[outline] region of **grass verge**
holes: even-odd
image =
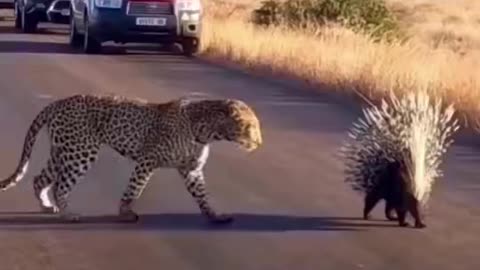
[[[447,102],[454,102],[462,118],[468,120],[464,123],[473,123],[478,112],[479,84],[478,57],[458,53],[445,47],[438,46],[434,48],[414,37],[405,43],[375,42],[365,36],[340,26],[326,26],[317,29],[315,33],[278,27],[262,28],[256,27],[248,21],[249,5],[214,1],[206,5],[202,46],[202,52],[205,56],[219,58],[239,64],[250,69],[258,69],[267,70],[275,74],[287,75],[316,84],[328,86],[335,91],[349,93],[353,92],[360,93],[374,102],[378,100],[390,91],[400,94],[412,91],[427,90],[434,97],[440,97]]]

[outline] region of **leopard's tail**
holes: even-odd
[[[11,176],[4,180],[0,181],[0,190],[4,191],[14,186],[22,179],[25,174],[27,170],[33,147],[39,132],[45,124],[46,124],[53,109],[54,106],[48,105],[40,112],[32,122],[27,132],[24,142],[23,149],[20,160],[15,171]]]

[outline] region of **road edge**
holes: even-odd
[[[284,87],[300,89],[311,94],[320,95],[339,107],[343,110],[350,112],[359,112],[366,106],[370,105],[370,102],[378,102],[381,98],[374,100],[370,100],[352,89],[351,91],[336,89],[321,83],[314,83],[286,72],[273,71],[267,67],[255,66],[250,66],[223,58],[220,56],[216,56],[208,55],[200,55],[196,57],[199,62],[210,65],[237,72]],[[458,146],[471,147],[480,154],[480,132],[471,127],[461,123],[461,128],[456,133],[452,146],[456,145]]]

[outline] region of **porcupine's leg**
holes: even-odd
[[[397,219],[399,226],[404,227],[409,226],[409,225],[406,221],[406,217],[408,206],[408,195],[404,189],[404,185],[395,185],[392,194],[391,192],[389,198],[392,206],[393,206],[397,213]],[[400,184],[404,184],[402,183],[400,182]]]
[[[398,191],[394,193],[393,192],[391,198],[390,196],[391,205],[393,206],[397,213],[397,219],[399,226],[404,227],[410,226],[409,225],[407,221],[406,223],[406,216],[408,208],[408,200],[405,196],[406,194],[400,190],[396,190]]]
[[[406,217],[407,211],[409,209],[408,204],[408,198],[409,194],[407,184],[407,182],[404,177],[405,166],[401,163],[392,163],[390,168],[391,180],[390,184],[388,186],[388,198],[391,204],[395,209],[397,213],[397,219],[399,226],[404,227],[410,226],[406,221]]]
[[[419,207],[421,207],[420,206],[417,199],[416,199],[411,195],[410,195],[407,200],[408,206],[408,210],[411,214],[413,217],[415,221],[415,227],[418,228],[425,228],[426,226],[422,221],[420,215],[421,215]]]
[[[390,200],[386,199],[385,211],[385,215],[388,220],[393,221],[397,220],[397,217],[393,215],[393,213],[395,209],[392,202]]]
[[[396,209],[398,217],[398,222],[399,226],[404,227],[410,226],[409,225],[407,221],[406,223],[406,213],[407,211],[402,207],[397,207]]]
[[[368,193],[367,194],[365,198],[364,204],[363,217],[366,220],[370,219],[370,215],[369,214],[371,211],[382,198],[381,193],[379,189],[374,189]]]

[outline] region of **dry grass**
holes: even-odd
[[[480,4],[468,6],[468,1],[458,0],[411,0],[406,4],[399,0],[389,0],[390,5],[402,20],[404,28],[413,36],[407,43],[399,44],[374,43],[365,37],[354,33],[344,28],[334,27],[319,29],[316,35],[279,28],[259,29],[248,22],[248,16],[255,2],[251,0],[211,0],[206,3],[206,12],[204,34],[202,49],[206,55],[219,57],[252,67],[267,67],[273,71],[290,74],[303,79],[328,85],[340,91],[358,91],[373,99],[383,96],[389,89],[399,93],[429,89],[433,95],[457,103],[456,107],[469,116],[475,116],[479,112],[480,80],[479,62],[480,58],[480,32],[474,27],[480,27]]]
[[[389,4],[403,22],[408,30],[417,40],[427,44],[433,48],[442,47],[450,49],[462,55],[465,55],[474,52],[478,53],[480,46],[480,32],[477,30],[480,25],[480,2],[468,0],[441,0],[437,1],[431,0],[411,0],[407,1],[393,0],[388,0]]]

